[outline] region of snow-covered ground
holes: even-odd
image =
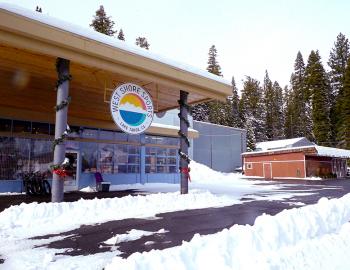
[[[293,190],[294,184],[267,183],[264,179],[260,181],[243,179],[239,174],[215,172],[203,165],[191,162],[191,180],[189,184],[190,192],[186,196],[178,193],[179,186],[172,184],[156,184],[113,186],[112,189],[138,189],[141,194],[152,193],[148,195],[129,196],[121,198],[84,200],[68,203],[36,203],[13,206],[0,213],[0,258],[5,260],[4,264],[0,264],[0,269],[101,269],[105,267],[109,269],[210,269],[214,267],[218,269],[349,269],[350,265],[346,259],[350,254],[350,194],[338,199],[328,200],[324,198],[317,204],[296,209],[286,210],[275,216],[264,215],[257,218],[253,226],[235,226],[213,235],[203,236],[197,235],[189,242],[184,242],[182,246],[166,249],[161,251],[155,250],[143,253],[135,253],[126,259],[122,259],[116,245],[118,243],[137,239],[154,234],[168,233],[163,229],[155,232],[131,230],[125,234],[116,235],[101,244],[114,246],[111,251],[87,256],[78,256],[56,255],[66,250],[49,249],[41,246],[68,236],[53,236],[47,239],[29,239],[32,237],[69,231],[84,225],[129,218],[154,218],[157,213],[171,212],[179,210],[212,207],[219,207],[236,204],[251,200],[284,200],[295,196],[310,195],[310,191]],[[92,186],[84,191],[93,191]]]

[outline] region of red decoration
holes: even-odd
[[[64,178],[68,175],[67,171],[64,169],[56,169],[52,171],[54,172],[53,173],[57,174],[59,177]]]
[[[189,166],[188,168],[181,168],[180,172],[187,175],[188,181],[191,182],[190,173],[189,175],[190,170]]]

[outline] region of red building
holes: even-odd
[[[245,176],[260,177],[267,179],[300,179],[313,177],[328,178],[341,178],[346,176],[347,165],[347,159],[350,159],[350,150],[346,150],[315,145],[303,138],[295,138],[297,139],[283,140],[257,144],[258,151],[252,152],[247,152],[242,154]],[[298,144],[303,146],[296,146]]]

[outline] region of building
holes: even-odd
[[[246,151],[246,130],[203,122],[193,121],[193,128],[199,133],[199,137],[193,140],[193,159],[198,162],[204,164],[217,171],[226,172],[233,172],[238,168],[242,167],[242,163],[241,154]]]
[[[67,122],[73,132],[57,147],[64,150],[60,158],[68,155],[74,159],[75,172],[72,177],[64,180],[65,190],[74,190],[94,183],[94,172],[98,171],[102,173],[104,180],[109,181],[113,184],[142,183],[162,181],[174,183],[179,181],[179,173],[180,159],[177,153],[184,139],[178,136],[179,125],[153,123],[146,133],[132,135],[121,132],[112,120],[110,109],[110,96],[116,87],[126,82],[134,83],[146,89],[152,98],[155,113],[159,114],[179,107],[179,100],[186,100],[190,104],[210,99],[225,100],[231,92],[231,84],[219,77],[167,59],[162,59],[148,51],[128,45],[111,37],[52,18],[47,15],[6,4],[0,4],[0,191],[22,191],[21,172],[33,170],[47,171],[55,156],[52,145],[53,139],[61,137]],[[71,98],[69,104],[61,113],[58,121],[58,112],[53,108],[68,99],[68,94]],[[53,187],[61,187],[62,181],[54,174]],[[197,137],[197,132],[190,129],[187,134],[191,138]],[[62,100],[63,88],[67,97]],[[64,78],[63,82],[57,78]],[[180,104],[180,108],[186,107]]]
[[[319,146],[310,142],[305,138],[292,139],[258,143],[256,151],[243,153],[242,156],[244,164],[244,171],[246,176],[256,177],[268,179],[303,179],[312,177],[329,178],[341,178],[346,176],[347,161],[350,157],[350,150],[346,150],[328,147]]]

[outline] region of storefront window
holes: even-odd
[[[13,132],[16,133],[31,133],[31,122],[26,121],[22,121],[14,120],[13,123]]]
[[[11,130],[12,120],[6,119],[0,119],[0,131],[7,132],[11,132]]]
[[[98,152],[97,145],[96,143],[82,142],[79,144],[81,145],[82,165],[82,172],[87,172],[85,173],[92,172],[94,172],[93,173],[97,171],[97,154]]]
[[[113,131],[101,130],[100,131],[100,139],[103,140],[114,140],[114,133]]]
[[[51,141],[43,140],[34,140],[34,138],[31,142],[31,163],[30,161],[31,166],[29,167],[31,167],[30,171],[37,172],[35,171],[45,172],[51,175],[50,170],[50,165],[52,164],[53,160],[52,142]]]
[[[0,180],[14,180],[20,178],[22,173],[25,171],[29,171],[30,167],[30,144],[31,140],[27,139],[8,137],[0,137]]]
[[[115,156],[116,161],[114,167],[114,173],[139,173],[140,171],[140,148],[139,146],[127,145],[116,145]]]
[[[99,160],[100,172],[103,173],[107,173],[112,174],[114,165],[113,163],[114,159],[114,145],[112,144],[99,144],[99,150],[100,156]]]
[[[145,140],[147,144],[152,144],[167,145],[171,145],[178,146],[179,144],[179,138],[173,137],[164,137],[158,136],[146,135]]]
[[[33,122],[32,125],[32,134],[45,134],[49,135],[50,133],[49,124],[45,123],[39,123]]]
[[[97,139],[98,137],[98,129],[96,129],[84,128],[82,132],[82,138],[93,139]]]
[[[177,159],[176,149],[163,148],[159,147],[146,147],[146,173],[176,173],[176,169]]]
[[[115,140],[118,141],[127,141],[128,135],[126,133],[116,132],[115,135]]]
[[[135,135],[129,134],[128,137],[128,142],[140,142],[140,135]]]

